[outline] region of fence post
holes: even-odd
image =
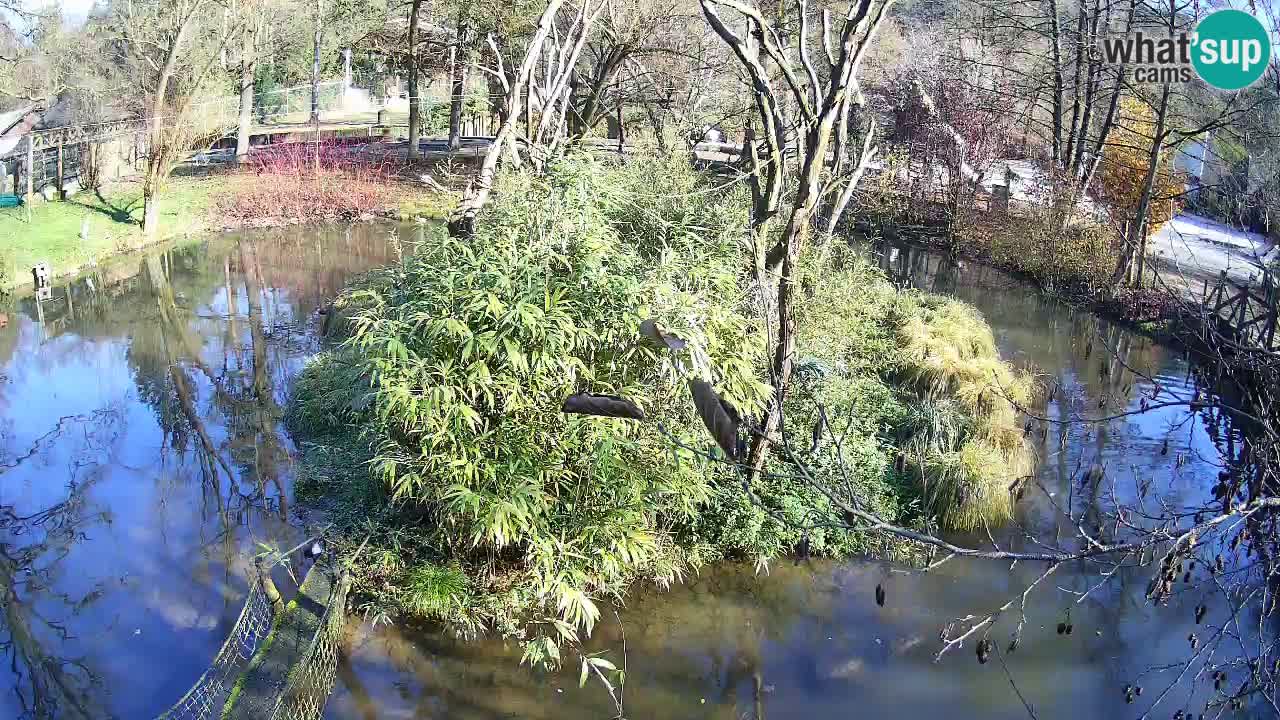
[[[26,209],[27,221],[31,222],[31,204],[34,199],[34,136],[28,133],[27,140],[27,157],[26,198],[25,203]]]
[[[64,145],[60,138],[57,147],[57,170],[56,187],[59,201],[64,198]]]

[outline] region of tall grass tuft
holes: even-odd
[[[933,296],[919,296],[916,312],[902,319],[896,331],[900,349],[898,374],[919,396],[920,426],[903,448],[911,467],[917,472],[926,509],[946,527],[960,531],[1002,524],[1012,518],[1014,487],[1034,469],[1035,459],[1020,422],[1021,408],[1029,407],[1035,392],[1035,379],[1002,360],[990,328],[976,309],[950,299]],[[959,415],[966,419],[961,433],[953,419]]]
[[[404,589],[405,605],[417,615],[425,619],[438,620],[446,619],[453,613],[465,608],[469,601],[469,579],[463,570],[458,566],[443,567],[429,563],[424,563],[410,570]]]
[[[902,470],[915,484],[922,513],[947,529],[964,530],[998,525],[1012,518],[1012,487],[1034,469],[1034,454],[1023,436],[1019,408],[1029,406],[1036,390],[1033,378],[1002,360],[990,327],[976,310],[956,300],[895,289],[878,270],[861,260],[836,254],[830,263],[807,269],[813,295],[802,310],[799,353],[844,381],[825,380],[813,398],[830,409],[845,407],[854,418],[854,429],[881,436],[903,457]],[[800,405],[791,414],[800,426],[812,421]],[[860,393],[851,397],[847,378],[856,378]],[[884,390],[868,394],[865,388],[882,382]]]

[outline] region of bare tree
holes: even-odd
[[[709,25],[734,54],[748,78],[755,107],[755,120],[762,129],[759,140],[749,141],[746,150],[751,158],[752,240],[756,249],[756,277],[767,304],[775,309],[768,331],[774,349],[770,372],[774,393],[750,448],[750,464],[756,473],[762,470],[781,420],[781,406],[792,375],[795,349],[795,276],[800,256],[813,231],[824,198],[839,196],[828,227],[834,227],[850,194],[873,156],[874,121],[865,113],[865,99],[858,80],[858,70],[892,1],[860,0],[849,5],[841,20],[833,22],[829,9],[817,14],[807,0],[795,1],[797,33],[782,25],[782,5],[777,19],[771,22],[757,6],[733,0],[698,0]],[[814,60],[813,26],[820,23],[822,62]],[[795,152],[799,167],[795,177],[788,174],[789,154]],[[850,142],[850,127],[856,127],[859,141]],[[722,8],[736,15],[728,22],[721,15]],[[798,69],[791,59],[798,55],[801,64]],[[851,163],[844,156],[855,147]],[[773,226],[783,221],[780,231]]]
[[[418,35],[421,0],[412,0],[410,6],[408,32],[408,83],[409,105],[407,159],[411,162],[417,159],[420,155],[421,103],[419,84],[420,74],[418,48],[419,40]]]
[[[320,90],[321,54],[324,26],[324,0],[316,0],[313,18],[314,23],[313,36],[313,52],[311,78],[311,99],[310,122],[317,125],[320,120]]]
[[[458,15],[454,42],[450,49],[450,102],[448,144],[449,150],[458,150],[461,146],[462,121],[470,56],[470,24],[468,10],[464,4],[458,3]]]
[[[515,165],[527,161],[539,169],[563,147],[569,103],[569,82],[587,39],[607,3],[583,0],[576,8],[565,12],[565,0],[548,0],[516,71],[509,77],[496,39],[491,35],[486,40],[498,67],[485,69],[502,83],[505,93],[503,106],[506,110],[495,138],[486,153],[476,176],[470,183],[449,224],[450,232],[457,236],[469,236],[474,232],[476,217],[487,203],[502,157],[508,154]],[[527,126],[522,135],[519,122],[527,93],[540,99],[540,116],[536,124]]]
[[[684,51],[685,36],[680,27],[696,19],[685,14],[677,3],[636,0],[632,2],[611,2],[602,16],[596,32],[586,45],[579,66],[571,76],[568,130],[572,136],[581,137],[628,103],[648,103],[652,101],[653,89],[622,73],[629,66],[633,72],[644,72],[652,81],[654,73],[653,60],[677,55]]]
[[[118,3],[112,7],[110,44],[115,49],[116,59],[124,71],[121,78],[127,98],[139,95],[144,99],[136,109],[147,122],[147,152],[143,183],[144,214],[143,229],[148,237],[154,239],[158,230],[159,202],[171,170],[198,141],[208,138],[210,130],[219,135],[222,128],[203,127],[190,112],[220,58],[220,51],[227,40],[212,12],[214,5],[208,0],[151,0],[147,2]]]
[[[269,3],[262,0],[246,0],[238,7],[240,40],[239,75],[238,79],[239,109],[237,128],[236,161],[240,163],[247,162],[249,154],[255,91],[255,75],[270,28],[281,20],[277,14],[283,7],[277,3]]]

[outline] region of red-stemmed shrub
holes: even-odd
[[[238,179],[229,195],[220,202],[219,209],[227,218],[241,224],[285,222],[305,222],[350,219],[377,213],[394,206],[402,194],[397,177],[399,165],[393,157],[368,145],[354,145],[331,140],[318,143],[284,143],[255,149],[246,165],[237,175]]]

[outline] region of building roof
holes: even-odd
[[[0,158],[6,157],[15,152],[23,137],[34,128],[41,118],[41,113],[39,105],[34,103],[0,115]]]

